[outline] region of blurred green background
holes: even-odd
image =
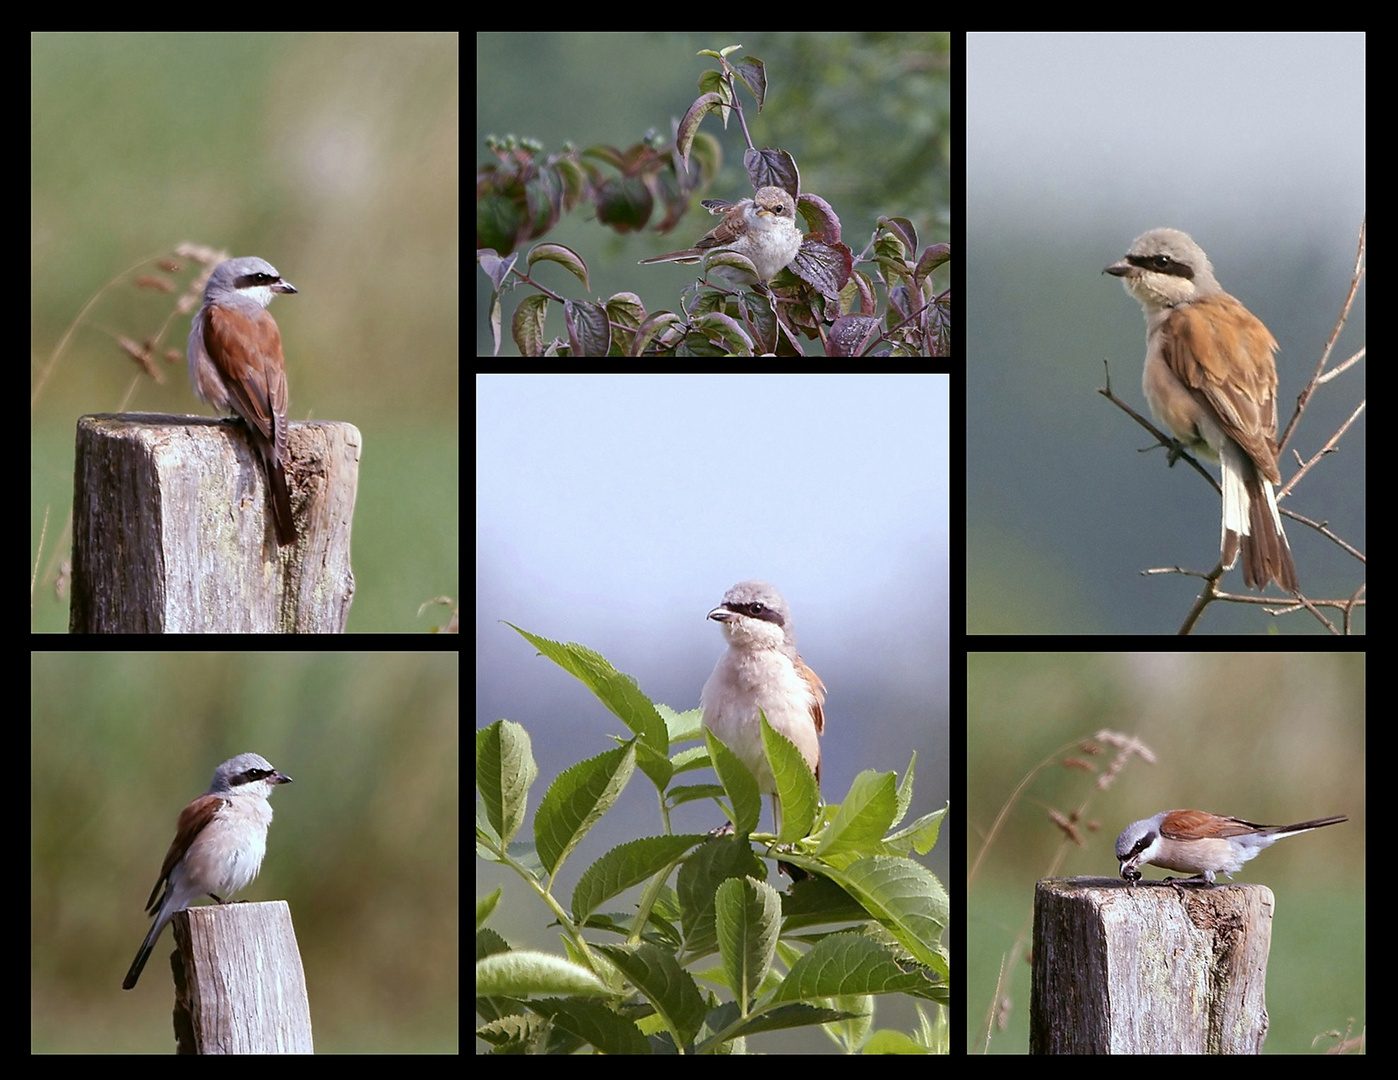
[[[122,991],[121,980],[151,922],[143,912],[183,806],[205,790],[217,764],[241,752],[257,752],[294,779],[272,798],[274,816],[261,875],[239,898],[288,901],[306,975],[316,1050],[321,1053],[454,1053],[458,1046],[458,676],[454,653],[285,654],[137,653],[34,654],[31,660],[31,1050],[40,1053],[171,1053],[170,929],[166,928],[136,989]]]
[[[968,869],[980,854],[988,831],[1016,787],[1047,758],[1051,765],[1031,779],[969,884],[967,1049],[980,1053],[1002,965],[1010,1005],[990,1047],[993,1053],[1026,1053],[1030,1002],[1029,938],[1014,944],[1031,917],[1035,881],[1044,876],[1118,877],[1113,843],[1124,826],[1165,809],[1193,808],[1267,824],[1286,824],[1345,813],[1351,821],[1279,842],[1245,865],[1234,881],[1269,886],[1276,900],[1266,997],[1271,1022],[1264,1049],[1268,1053],[1321,1053],[1333,1043],[1315,1037],[1353,1022],[1356,1036],[1365,1022],[1365,658],[1355,654],[971,653],[967,662],[968,825],[965,843]],[[1133,735],[1153,751],[1155,765],[1133,756],[1109,784],[1097,787],[1115,757],[1112,746],[1093,756],[1072,745],[1105,730]],[[1070,845],[1058,866],[1064,834],[1048,816],[1081,810],[1084,846]],[[1145,878],[1158,881],[1169,872],[1145,866]]]
[[[299,291],[272,306],[286,345],[291,420],[349,421],[360,430],[363,444],[353,536],[354,597],[348,631],[414,632],[446,620],[439,611],[418,616],[419,605],[435,596],[459,596],[458,167],[458,36],[451,34],[39,34],[31,37],[31,546],[35,578],[32,630],[62,633],[68,624],[64,566],[69,554],[75,424],[82,414],[125,411],[212,415],[187,384],[184,355],[191,314],[175,307],[199,267],[164,273],[154,263],[184,242],[267,258]],[[155,375],[143,371],[117,345],[121,338],[154,343]],[[173,292],[135,287],[139,276],[163,278]]]

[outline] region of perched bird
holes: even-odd
[[[1130,824],[1118,837],[1115,847],[1122,877],[1133,883],[1142,877],[1137,865],[1148,864],[1194,874],[1190,879],[1213,884],[1216,873],[1233,874],[1265,848],[1283,838],[1349,820],[1343,814],[1286,826],[1267,826],[1195,810],[1172,810]]]
[[[193,319],[187,349],[189,376],[198,396],[219,411],[236,413],[246,422],[251,442],[265,464],[279,546],[294,544],[297,540],[285,470],[289,457],[287,427],[288,397],[281,338],[276,322],[266,309],[274,295],[298,292],[271,264],[255,256],[227,260],[216,267],[206,286],[201,306]]]
[[[268,800],[275,785],[293,782],[258,754],[244,753],[219,765],[208,790],[185,807],[178,818],[176,835],[168,851],[146,909],[156,917],[123,982],[123,989],[133,989],[161,932],[174,914],[189,907],[192,902],[207,894],[219,903],[255,880],[266,850],[266,837],[273,813]]]
[[[823,730],[824,684],[797,654],[789,607],[777,590],[766,582],[751,580],[734,585],[724,596],[722,604],[708,613],[708,618],[719,622],[728,646],[700,694],[704,725],[742,760],[756,777],[760,791],[771,794],[777,833],[781,832],[781,809],[776,794],[776,785],[763,748],[758,710],[764,711],[770,726],[795,744],[819,782],[821,759],[819,737]]]
[[[1220,463],[1222,477],[1221,564],[1231,569],[1241,550],[1245,585],[1261,590],[1272,580],[1289,593],[1298,591],[1295,567],[1274,496],[1274,485],[1280,483],[1277,442],[1277,374],[1273,354],[1278,345],[1264,324],[1218,284],[1206,254],[1187,234],[1163,227],[1140,235],[1123,258],[1102,271],[1121,278],[1125,289],[1143,305],[1148,328],[1143,390],[1154,416],[1188,449]]]

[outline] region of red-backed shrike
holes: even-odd
[[[190,379],[198,396],[219,411],[236,413],[246,422],[252,444],[265,463],[279,545],[295,544],[296,535],[285,471],[289,455],[287,439],[288,396],[281,339],[277,324],[266,309],[275,294],[298,292],[271,264],[255,256],[227,260],[216,267],[205,289],[202,305],[194,317],[187,348]]]
[[[767,186],[758,190],[753,198],[741,200],[733,206],[722,200],[705,200],[702,204],[712,213],[725,212],[722,221],[691,248],[641,260],[640,265],[667,262],[695,263],[712,250],[731,250],[748,258],[754,265],[762,282],[768,282],[794,259],[801,246],[802,236],[795,224],[796,204],[790,193],[776,186]]]
[[[1229,877],[1263,849],[1282,838],[1348,820],[1346,815],[1338,815],[1285,826],[1267,826],[1195,810],[1172,810],[1131,824],[1118,837],[1115,847],[1122,877],[1133,883],[1141,878],[1138,864],[1150,864],[1195,875],[1193,879],[1213,884],[1215,873],[1226,873]]]
[[[824,683],[802,660],[796,651],[789,607],[773,586],[752,579],[736,584],[724,596],[722,605],[709,612],[707,618],[718,621],[729,646],[700,693],[704,725],[742,760],[757,778],[760,791],[772,794],[776,831],[780,833],[780,808],[774,779],[763,748],[759,715],[761,708],[772,728],[794,742],[819,782],[820,774],[819,736],[823,730]]]
[[[291,778],[276,771],[270,763],[257,754],[245,753],[222,763],[215,772],[208,791],[190,803],[179,815],[176,833],[146,908],[156,916],[123,982],[123,989],[133,989],[161,932],[172,916],[206,894],[223,904],[224,898],[245,888],[257,875],[266,850],[266,837],[273,814],[268,799],[275,785],[291,782]]]
[[[1121,278],[1126,289],[1144,308],[1149,333],[1142,387],[1153,414],[1187,448],[1221,464],[1222,490],[1221,562],[1231,569],[1241,549],[1245,584],[1258,590],[1274,579],[1286,592],[1297,592],[1295,567],[1275,501],[1273,485],[1279,483],[1276,391],[1278,382],[1273,353],[1279,347],[1263,323],[1218,284],[1207,256],[1188,235],[1165,227],[1138,236],[1126,256],[1103,271]]]

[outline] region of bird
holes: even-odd
[[[774,778],[763,747],[759,711],[764,712],[771,727],[794,743],[819,783],[821,767],[820,736],[823,732],[826,688],[814,671],[806,665],[796,650],[790,608],[775,587],[760,580],[746,580],[735,585],[725,593],[722,604],[709,612],[707,618],[718,621],[728,645],[701,691],[702,724],[739,757],[757,779],[760,792],[771,794],[777,834],[781,833],[781,810]]]
[[[265,852],[272,811],[268,799],[276,785],[292,782],[291,778],[277,771],[266,759],[254,753],[243,753],[218,765],[208,790],[188,804],[179,816],[175,835],[145,909],[156,916],[123,982],[123,990],[134,988],[160,934],[175,913],[187,909],[193,901],[207,894],[219,903],[249,885],[258,874]]]
[[[733,205],[721,200],[704,200],[703,205],[713,213],[724,212],[724,218],[691,248],[641,260],[642,265],[666,262],[695,263],[710,251],[732,251],[747,257],[756,269],[758,279],[765,284],[794,259],[801,247],[802,235],[795,225],[796,203],[790,193],[780,187],[767,186],[757,190],[753,198],[746,198]]]
[[[288,458],[288,397],[282,343],[278,327],[267,308],[274,295],[299,292],[269,262],[257,257],[239,257],[219,263],[208,280],[201,305],[193,319],[187,347],[189,377],[198,396],[219,411],[236,413],[246,422],[251,442],[266,466],[278,546],[293,545],[297,539],[285,469]]]
[[[1276,394],[1278,379],[1273,355],[1279,346],[1265,325],[1235,298],[1223,291],[1203,250],[1184,231],[1158,227],[1139,236],[1122,259],[1104,268],[1104,273],[1121,278],[1125,289],[1142,304],[1148,327],[1143,389],[1153,414],[1186,448],[1220,464],[1222,478],[1221,565],[1231,569],[1241,550],[1245,585],[1262,591],[1272,581],[1291,594],[1298,590],[1295,566],[1276,503],[1273,485],[1280,483]]]
[[[1213,884],[1217,873],[1224,873],[1231,877],[1246,862],[1279,839],[1349,820],[1344,814],[1283,826],[1268,826],[1196,810],[1172,810],[1130,824],[1118,837],[1115,848],[1123,878],[1134,884],[1142,876],[1137,866],[1143,863],[1194,874],[1187,881],[1199,881]]]

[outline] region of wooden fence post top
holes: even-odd
[[[1040,880],[1035,895],[1030,1046],[1033,1053],[1259,1053],[1266,1033],[1265,979],[1274,903],[1270,888],[1251,884],[1181,885],[1153,881],[1130,884],[1115,877]]]
[[[177,913],[172,921],[176,951],[171,955],[176,987],[175,1029],[182,1053],[313,1053],[307,986],[288,905],[284,900],[193,907]]]
[[[351,424],[322,421],[290,424],[288,477],[298,534],[296,544],[279,547],[273,527],[264,468],[241,422],[210,418],[136,414],[95,414],[81,417],[76,430],[71,632],[343,632],[353,591],[350,541],[361,448],[361,433]]]

